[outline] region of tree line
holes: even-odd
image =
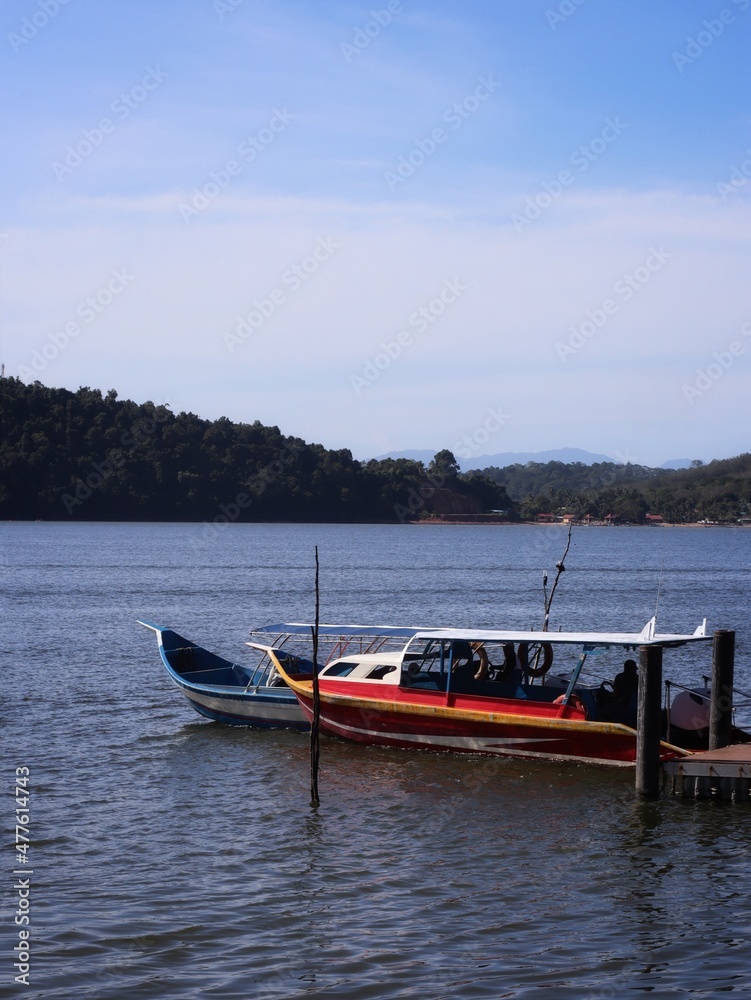
[[[224,417],[210,421],[189,412],[173,414],[168,407],[119,399],[115,389],[105,393],[85,386],[75,392],[4,377],[0,381],[1,438],[0,443],[0,516],[7,519],[242,521],[405,521],[443,510],[473,512],[502,507],[517,515],[503,487],[482,475],[462,476],[454,466],[436,461],[426,468],[422,463],[406,460],[356,461],[347,449],[329,450],[259,423],[235,423]]]
[[[538,513],[571,514],[583,519],[588,513],[593,519],[602,519],[609,515],[622,522],[645,523],[648,514],[655,515],[670,523],[691,523],[704,520],[735,522],[751,515],[751,454],[747,453],[734,458],[703,463],[696,460],[689,469],[679,470],[654,469],[634,464],[598,463],[588,466],[581,463],[532,463],[483,470],[484,475],[505,487],[523,519],[533,519]]]
[[[211,422],[189,412],[173,413],[168,407],[119,399],[114,389],[106,393],[83,386],[76,392],[4,377],[0,381],[0,518],[13,519],[248,521],[404,522],[452,514],[454,518],[494,511],[508,521],[533,520],[540,512],[601,519],[609,514],[623,522],[644,523],[649,512],[676,524],[701,520],[736,521],[751,513],[751,454],[676,471],[610,463],[529,463],[462,474],[450,450],[439,451],[429,465],[406,459],[356,461],[347,449],[333,450],[281,433],[278,427],[230,421],[225,416]]]

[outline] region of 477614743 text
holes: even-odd
[[[13,870],[14,881],[13,890],[18,904],[14,913],[14,923],[17,928],[18,941],[13,948],[13,966],[17,973],[14,978],[15,982],[30,986],[31,965],[30,961],[31,939],[31,877],[33,873],[32,869],[21,867],[30,864],[30,770],[25,765],[15,768],[15,860],[18,867]]]

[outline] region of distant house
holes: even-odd
[[[619,517],[611,513],[610,513],[603,518],[605,524],[611,525],[617,523]]]
[[[537,522],[544,523],[553,523],[557,520],[554,514],[546,513],[538,513],[535,518]]]
[[[659,524],[663,523],[664,518],[660,515],[646,514],[645,519],[647,524]]]

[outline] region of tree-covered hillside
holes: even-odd
[[[540,513],[571,513],[583,518],[587,513],[598,520],[610,514],[623,522],[644,523],[647,514],[658,515],[669,523],[689,523],[704,520],[734,522],[751,515],[751,453],[734,458],[694,464],[689,470],[658,470],[630,464],[619,466],[612,463],[600,463],[589,467],[577,462],[567,465],[556,462],[483,470],[484,474],[505,487],[511,498],[517,502],[522,518],[530,518]]]
[[[536,462],[506,466],[501,468],[491,467],[482,470],[483,474],[503,486],[514,501],[556,491],[566,491],[570,493],[580,493],[603,490],[619,484],[656,479],[662,476],[665,471],[629,463],[622,465],[612,462],[602,462],[589,465],[581,462],[563,463],[557,460],[544,463]]]
[[[427,468],[421,462],[404,459],[358,462],[347,449],[333,451],[283,434],[277,427],[233,422],[223,417],[210,422],[191,413],[173,414],[167,407],[118,399],[117,393],[82,388],[75,392],[0,378],[0,518],[14,519],[242,521],[407,521],[439,514],[459,518],[495,510],[506,511],[508,520],[533,519],[538,513],[613,516],[624,522],[643,523],[649,513],[677,523],[704,520],[735,522],[751,513],[751,454],[679,471],[656,470],[635,465],[536,463],[462,474],[451,451],[440,451]]]
[[[502,487],[480,475],[460,476],[450,462],[435,460],[427,470],[420,462],[386,460],[360,463],[346,449],[334,451],[282,434],[277,427],[233,422],[223,417],[211,422],[190,413],[173,414],[166,406],[119,400],[116,393],[83,388],[75,392],[47,387],[38,382],[28,385],[15,378],[1,378],[0,387],[1,438],[0,443],[0,518],[15,519],[246,521],[404,521],[435,512],[476,513],[492,508],[515,509]]]

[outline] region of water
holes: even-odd
[[[11,951],[19,932],[5,908],[0,981],[10,994],[47,1000],[233,998],[463,998],[536,997],[545,989],[552,998],[614,998],[634,992],[705,997],[751,991],[751,810],[726,804],[635,800],[631,775],[600,768],[373,749],[322,739],[321,807],[309,806],[308,742],[305,734],[224,728],[196,716],[163,673],[153,635],[135,625],[136,617],[150,617],[227,656],[240,657],[249,626],[312,618],[313,545],[321,547],[322,620],[367,623],[540,627],[542,568],[552,571],[565,546],[565,531],[554,527],[232,525],[221,531],[193,525],[19,524],[2,525],[4,613],[2,647],[3,823],[12,830],[15,805],[9,786],[18,765],[31,771],[31,985],[14,985]],[[737,628],[736,683],[751,690],[751,531],[744,529],[576,529],[553,608],[552,627],[637,630],[657,611],[661,631],[692,630],[707,616],[709,628]],[[666,652],[665,675],[691,682],[709,669],[709,649]],[[4,899],[15,900],[12,834],[3,837]]]

